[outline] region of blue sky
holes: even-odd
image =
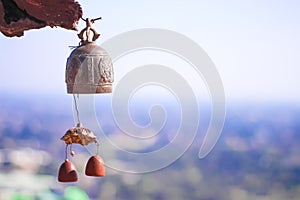
[[[178,1],[164,0],[140,1],[136,0],[128,1],[79,1],[82,5],[85,17],[95,17],[102,16],[103,20],[95,24],[95,28],[102,34],[98,42],[100,44],[113,36],[123,32],[143,28],[159,28],[172,30],[185,35],[199,44],[207,53],[215,63],[223,82],[227,99],[270,101],[274,100],[295,101],[300,102],[300,82],[299,78],[300,72],[300,21],[300,2],[295,0],[262,0],[233,0],[223,1],[219,0],[206,1],[202,0]],[[22,91],[31,94],[40,94],[44,93],[57,94],[65,94],[64,74],[65,70],[65,62],[71,51],[68,46],[78,45],[78,40],[74,31],[70,31],[59,28],[43,28],[45,29],[26,31],[24,37],[18,38],[8,38],[0,34],[0,53],[1,57],[0,66],[0,93],[7,91],[18,93]],[[79,28],[83,27],[84,23],[80,22]]]

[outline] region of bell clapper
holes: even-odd
[[[72,150],[72,143],[70,146],[70,154],[73,158],[75,155],[75,151]]]
[[[65,160],[68,160],[68,148],[70,145],[70,154],[73,158],[74,157],[76,153],[74,153],[76,152],[72,150],[72,144],[66,144],[65,151]]]

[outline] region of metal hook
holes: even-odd
[[[81,44],[86,44],[86,43],[95,41],[99,38],[100,34],[98,33],[97,32],[92,26],[92,25],[95,21],[103,19],[100,17],[97,18],[92,19],[86,18],[87,19],[81,18],[81,19],[86,22],[86,26],[78,35],[79,39],[81,39]],[[93,38],[91,38],[90,33],[91,30],[93,33]],[[86,33],[86,41],[84,38],[84,33]]]

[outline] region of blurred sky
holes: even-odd
[[[300,13],[300,0],[212,0],[208,1],[198,0],[181,1],[177,0],[160,0],[145,1],[137,0],[123,1],[109,0],[111,1],[95,0],[85,1],[79,0],[83,8],[85,18],[102,16],[103,20],[93,25],[102,34],[98,42],[100,44],[111,37],[126,31],[143,28],[159,28],[172,30],[185,35],[199,44],[208,54],[215,64],[223,81],[227,99],[238,100],[246,100],[271,101],[271,100],[300,102]],[[8,38],[0,34],[0,94],[5,92],[35,94],[66,94],[64,81],[66,60],[72,50],[67,46],[76,46],[79,42],[75,31],[70,31],[59,28],[45,28],[38,30],[25,31],[25,36],[19,38]],[[85,24],[81,21],[78,28],[83,28]]]

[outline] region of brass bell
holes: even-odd
[[[114,79],[114,75],[112,62],[110,57],[106,51],[102,48],[96,44],[96,39],[100,36],[92,26],[92,23],[101,18],[94,19],[90,19],[86,18],[86,27],[77,35],[81,40],[79,46],[74,49],[67,60],[66,69],[66,75],[65,79],[67,86],[67,93],[76,94],[85,94],[108,93],[112,93],[112,83]],[[93,32],[93,37],[91,37],[91,32]]]

